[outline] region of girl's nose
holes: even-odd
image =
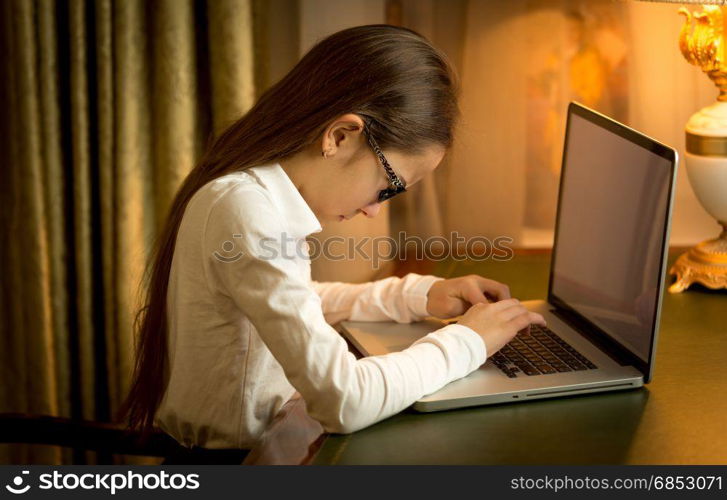
[[[373,203],[359,209],[364,215],[370,218],[371,218],[375,217],[378,213],[381,207],[381,204],[377,202],[378,203]]]

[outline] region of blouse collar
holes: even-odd
[[[296,238],[302,238],[322,230],[321,224],[286,172],[278,162],[270,165],[259,166],[252,169],[268,191],[289,224],[291,235]]]

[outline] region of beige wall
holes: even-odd
[[[466,28],[461,71],[463,90],[461,103],[463,117],[450,168],[445,215],[447,231],[457,230],[464,235],[507,235],[513,237],[517,246],[546,246],[552,244],[552,230],[533,231],[523,226],[525,195],[525,121],[528,111],[524,95],[526,69],[534,62],[528,58],[536,52],[537,39],[530,41],[534,46],[527,46],[524,41],[533,17],[526,9],[530,4],[524,0],[505,2],[470,0],[467,5]],[[677,149],[684,156],[684,126],[690,115],[702,107],[714,102],[717,91],[699,69],[686,63],[678,50],[677,39],[684,18],[677,15],[678,6],[646,2],[629,2],[626,7],[628,29],[629,109],[627,124]],[[700,205],[692,190],[682,160],[679,169],[671,238],[671,245],[691,245],[718,234],[719,227]],[[558,25],[546,25],[538,30],[554,37],[563,36]],[[566,3],[552,2],[553,8],[562,8]]]
[[[496,2],[481,0],[402,0],[402,22],[424,34],[448,53],[458,69],[462,83],[461,107],[463,114],[454,149],[426,187],[407,193],[409,199],[385,205],[379,216],[372,220],[362,217],[326,228],[318,239],[336,235],[348,237],[381,236],[405,226],[410,234],[429,234],[432,227],[446,234],[456,231],[465,236],[512,236],[516,246],[546,246],[552,243],[552,231],[527,228],[523,224],[526,202],[525,142],[527,109],[525,80],[538,38],[526,42],[532,20],[527,8],[536,4],[523,0]],[[678,51],[677,39],[683,20],[676,13],[677,5],[630,1],[625,8],[628,40],[629,106],[627,124],[677,148],[682,156],[684,151],[684,125],[691,114],[714,100],[717,91],[700,70],[686,63]],[[301,55],[317,40],[337,30],[354,25],[384,22],[385,0],[298,0],[298,50]],[[685,165],[680,162],[671,239],[671,245],[691,245],[717,234],[718,227],[698,202],[688,182]],[[313,261],[314,278],[322,280],[366,281],[378,273],[367,260],[356,259],[335,262]],[[553,36],[563,36],[561,25],[539,29]],[[564,8],[568,2],[552,2],[553,8]],[[404,216],[390,219],[391,209]],[[438,219],[428,226],[421,219]],[[432,217],[431,210],[437,210],[439,217]],[[547,22],[547,15],[538,17]]]

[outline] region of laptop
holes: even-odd
[[[547,299],[523,301],[526,308],[544,315],[548,328],[533,325],[522,331],[469,376],[455,381],[415,402],[412,408],[423,412],[638,388],[649,382],[653,374],[660,319],[677,164],[677,151],[578,103],[572,102],[568,108],[554,240]],[[443,326],[443,320],[428,318],[424,321],[408,324],[389,322],[341,322],[341,332],[365,357],[403,350],[421,337]]]

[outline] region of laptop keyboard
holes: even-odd
[[[519,333],[510,342],[491,357],[493,363],[510,378],[524,375],[528,376],[595,369],[598,367],[549,329],[539,325],[531,324],[529,333]]]

